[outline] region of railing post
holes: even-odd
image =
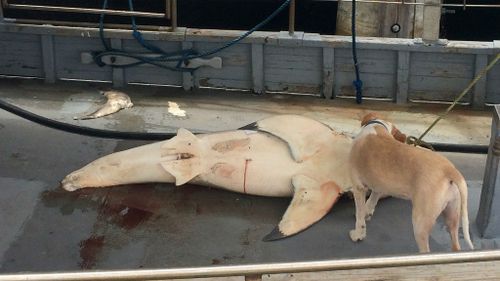
[[[4,1],[2,0],[0,0],[0,22],[3,22],[4,20],[4,15],[3,11],[4,7]]]
[[[177,0],[171,0],[171,21],[172,31],[176,31],[178,25],[177,20]]]
[[[422,39],[426,41],[434,42],[439,39],[440,26],[441,12],[441,0],[424,0],[425,5],[423,11],[423,22]]]
[[[483,238],[494,238],[500,236],[500,171],[499,167],[500,153],[500,105],[496,105],[495,107],[492,125],[490,141],[482,189],[479,208],[476,220],[477,225],[480,233]]]
[[[172,17],[171,10],[171,0],[165,0],[165,14],[167,19],[170,20],[171,20],[171,15]]]
[[[295,23],[296,5],[296,0],[291,0],[289,8],[289,33],[292,37],[295,31]]]

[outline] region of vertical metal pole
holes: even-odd
[[[170,20],[171,18],[171,0],[165,0],[165,14],[167,19]]]
[[[476,218],[476,222],[480,233],[483,238],[497,238],[500,234],[500,171],[499,167],[500,153],[500,105],[495,106],[491,132],[490,142],[482,188],[478,213]]]
[[[172,31],[176,31],[178,25],[177,24],[177,0],[171,0],[171,19]]]
[[[4,6],[4,4],[3,0],[0,0],[0,22],[3,22],[4,18],[3,10]]]
[[[289,33],[292,37],[295,31],[295,23],[296,5],[296,0],[291,0],[289,8]]]

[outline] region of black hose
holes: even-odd
[[[41,125],[66,132],[94,137],[117,139],[136,140],[164,140],[172,138],[177,135],[174,133],[163,133],[141,132],[130,132],[106,130],[87,127],[70,124],[47,118],[22,109],[0,99],[0,108],[5,110],[20,117]],[[430,143],[436,151],[445,152],[477,153],[484,154],[488,153],[488,145],[467,145],[443,143]],[[245,127],[240,128],[244,129]]]
[[[0,108],[1,108],[20,117],[41,125],[51,128],[71,133],[95,137],[116,139],[139,140],[162,140],[169,139],[175,136],[175,133],[162,133],[140,132],[130,132],[106,130],[87,127],[70,124],[47,118],[33,113],[6,102],[0,99]]]

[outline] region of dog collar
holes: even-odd
[[[371,120],[367,122],[364,126],[365,127],[371,124],[377,124],[382,125],[388,132],[389,130],[389,128],[382,122],[378,120],[374,119],[375,120]]]

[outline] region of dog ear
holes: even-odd
[[[398,129],[393,125],[392,128],[391,133],[395,139],[403,143],[406,143],[407,136],[404,134]]]
[[[375,113],[372,112],[367,114],[362,118],[361,125],[361,126],[365,126],[368,122],[379,118],[379,116]]]

